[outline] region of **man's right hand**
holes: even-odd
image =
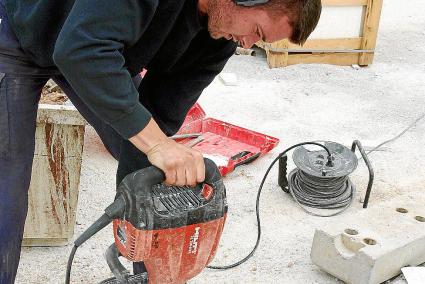
[[[166,178],[165,183],[172,185],[176,185],[180,186],[187,185],[193,186],[197,183],[203,182],[205,178],[205,166],[202,154],[198,151],[178,143],[167,137],[161,130],[155,121],[151,119],[147,126],[139,133],[129,139],[137,148],[147,155],[148,160],[154,165],[164,171]]]

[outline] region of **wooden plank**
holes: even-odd
[[[66,238],[62,238],[64,239],[58,238],[24,238],[22,242],[22,246],[30,247],[31,246],[43,247],[50,246],[64,246],[68,244],[70,239]]]
[[[84,138],[84,125],[71,125],[51,124],[37,123],[36,137],[37,151],[35,152],[29,196],[28,213],[25,226],[24,234],[24,238],[29,240],[28,245],[40,244],[40,240],[44,239],[46,244],[54,245],[61,244],[72,236],[74,228],[78,196]]]
[[[360,49],[362,44],[362,40],[361,36],[356,38],[349,38],[327,39],[317,39],[307,40],[305,44],[302,46],[295,44],[291,43],[287,44],[289,49]]]
[[[289,41],[285,40],[283,41],[287,41],[287,48],[292,49],[360,49],[363,41],[363,37],[357,37],[353,38],[347,38],[325,39],[313,39],[307,40],[305,44],[302,46],[295,44],[289,42]],[[268,43],[260,41],[255,44],[259,47],[265,50],[268,48],[277,48],[280,42],[280,41],[273,43]]]
[[[368,0],[322,0],[322,5],[325,6],[365,6],[368,4]]]
[[[256,43],[254,44],[260,48],[264,49],[265,51],[266,49],[270,44],[260,40],[261,41],[259,41]]]
[[[272,48],[279,48],[283,49],[294,48],[300,49],[300,46],[290,43],[286,40],[275,43],[271,44],[261,42],[257,43],[258,46],[266,50],[268,64],[270,68],[283,67],[299,63],[318,63],[342,65],[347,65],[358,64],[359,60],[359,53],[316,53],[300,54],[280,52],[274,52],[269,49]],[[362,42],[362,38],[355,38],[349,39],[324,39],[307,41],[305,45],[301,48],[321,49],[327,49],[331,48],[338,49],[358,49]]]
[[[366,11],[364,20],[363,33],[363,39],[361,49],[374,49],[376,45],[377,36],[382,6],[382,0],[368,0],[368,3]],[[372,63],[374,55],[374,53],[362,53],[359,59],[359,65],[368,65]]]
[[[287,66],[288,57],[288,53],[286,52],[273,52],[266,48],[267,60],[268,64],[270,68],[282,67]],[[287,40],[284,40],[273,43],[272,45],[274,48],[283,49],[287,49],[288,47],[289,41]]]
[[[330,64],[346,66],[347,65],[358,64],[359,54],[353,53],[324,53],[320,54],[290,54],[288,58],[287,65],[302,64],[310,64],[314,63],[321,64]]]

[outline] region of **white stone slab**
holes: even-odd
[[[390,207],[379,206],[361,211],[343,222],[333,222],[326,228],[315,231],[311,254],[311,260],[323,270],[348,283],[359,284],[373,284],[381,283],[401,273],[401,268],[408,266],[415,266],[425,262],[425,206],[418,204],[402,205],[407,211]]]

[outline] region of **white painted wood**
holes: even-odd
[[[347,38],[357,37],[362,36],[363,21],[365,9],[365,6],[326,6],[322,8],[322,13],[318,24],[316,28],[312,33],[309,39],[324,39]]]

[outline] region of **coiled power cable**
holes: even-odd
[[[313,216],[328,217],[338,215],[348,208],[353,202],[355,194],[355,187],[348,176],[337,177],[333,178],[322,178],[310,175],[299,169],[294,169],[288,176],[288,182],[289,192],[304,211]],[[332,214],[319,214],[307,209],[306,207],[321,209],[340,209]]]

